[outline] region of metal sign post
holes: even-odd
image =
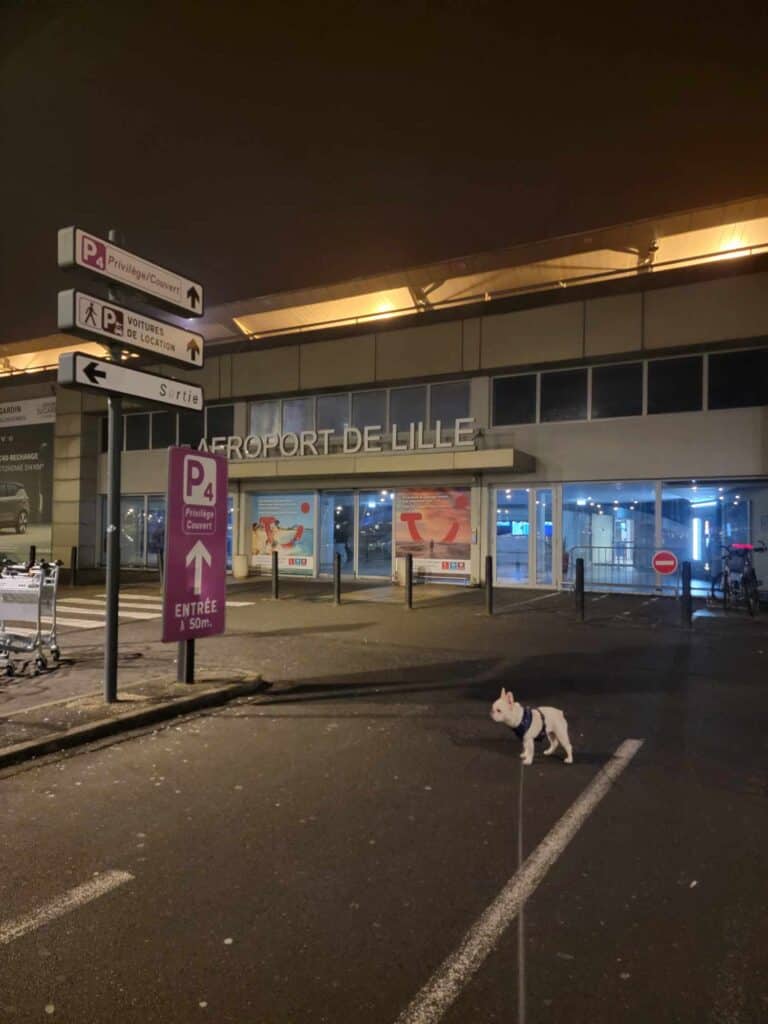
[[[117,230],[110,229],[107,240],[70,226],[58,232],[58,266],[83,269],[109,282],[107,300],[75,289],[59,293],[58,328],[108,345],[112,361],[95,359],[80,352],[65,353],[59,360],[58,382],[61,386],[93,391],[106,396],[108,409],[108,468],[106,518],[106,608],[104,656],[104,694],[106,703],[117,701],[117,681],[119,602],[121,461],[123,442],[123,395],[142,402],[202,412],[204,399],[203,388],[124,366],[121,361],[123,349],[152,353],[159,358],[198,367],[203,365],[204,345],[203,336],[120,305],[123,288],[145,294],[152,302],[188,316],[202,316],[204,305],[203,287],[198,283],[121,248]],[[224,533],[222,552],[226,545],[226,467],[221,494],[225,512],[218,514]],[[186,647],[182,670],[185,676],[194,674],[194,651]],[[221,631],[224,623],[224,593],[216,600],[221,606]],[[199,590],[201,565],[195,567],[195,581]],[[224,589],[224,566],[220,583]],[[210,564],[210,555],[200,541]]]

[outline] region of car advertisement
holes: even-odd
[[[471,569],[471,496],[469,488],[443,488],[421,489],[408,488],[396,491],[395,524],[396,558],[412,553],[414,561],[414,573],[419,575],[469,577]]]
[[[27,558],[30,545],[35,545],[40,554],[49,554],[51,547],[55,398],[0,403],[0,553],[16,558]]]
[[[278,564],[281,572],[303,575],[313,575],[315,570],[314,544],[315,508],[315,495],[311,493],[295,494],[274,494],[254,495],[251,500],[251,565],[263,572],[271,570],[273,550],[278,552]]]

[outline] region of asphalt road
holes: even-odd
[[[517,872],[518,800],[522,770],[524,854],[534,853],[628,737],[644,740],[640,750],[563,847],[524,905],[524,973],[518,966],[518,920],[494,931],[488,953],[475,974],[461,978],[438,1019],[448,1022],[518,1022],[519,983],[525,979],[525,1022],[756,1024],[768,1018],[765,840],[768,821],[764,659],[746,643],[620,628],[577,633],[551,615],[503,640],[503,624],[474,619],[459,633],[459,612],[399,629],[400,644],[360,640],[366,626],[330,637],[320,628],[308,637],[316,665],[297,682],[299,655],[273,698],[254,700],[6,773],[0,780],[3,838],[0,850],[1,1021],[156,1022],[395,1024]],[[517,738],[487,715],[502,680],[530,701],[563,707],[570,719],[576,764],[538,758],[531,768],[521,770]],[[289,632],[270,641],[288,658],[300,641]],[[359,684],[345,696],[334,695],[334,678]]]

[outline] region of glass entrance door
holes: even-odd
[[[321,575],[331,575],[334,570],[334,560],[337,553],[341,556],[341,574],[352,575],[354,570],[355,503],[353,491],[341,491],[339,492],[322,492],[319,497],[319,571]]]
[[[358,496],[357,561],[357,575],[363,577],[391,577],[392,569],[392,529],[394,492],[383,489],[379,491],[360,491]]]
[[[496,582],[501,585],[520,586],[559,586],[559,575],[553,559],[555,536],[555,516],[553,510],[554,493],[552,488],[500,488],[491,490],[492,511],[495,515],[494,524],[494,565]]]
[[[524,585],[530,582],[530,492],[525,489],[499,488],[495,490],[495,561],[496,581],[502,584]]]

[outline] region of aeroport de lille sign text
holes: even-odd
[[[340,433],[329,429],[273,434],[221,437],[201,440],[198,450],[225,454],[228,460],[252,460],[271,456],[284,457],[330,455],[333,442],[340,438],[342,454],[376,453],[385,451],[406,452],[475,447],[475,418],[457,418],[450,429],[437,420],[432,438],[425,436],[425,428],[422,422],[408,424],[407,428],[393,424],[391,431],[385,432],[381,426],[347,427]]]

